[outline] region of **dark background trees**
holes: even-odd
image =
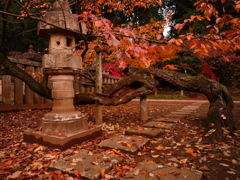
[[[5,49],[7,53],[15,51],[20,52],[25,52],[29,49],[29,45],[33,45],[36,52],[38,52],[43,53],[48,46],[48,44],[46,40],[38,36],[37,31],[37,27],[38,21],[26,18],[28,19],[22,19],[15,16],[13,16],[6,14],[1,14],[0,25],[0,29],[1,37],[0,41],[2,42],[0,48],[1,50]],[[13,1],[3,1],[5,0],[1,1],[0,9],[9,13],[16,14],[20,14],[21,7]]]

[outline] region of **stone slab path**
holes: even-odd
[[[101,148],[112,149],[118,150],[126,153],[135,154],[152,138],[160,136],[170,129],[174,127],[180,120],[198,108],[199,108],[204,102],[193,102],[189,105],[184,107],[178,111],[170,113],[163,117],[157,118],[145,124],[141,127],[132,128],[125,131],[125,135],[117,136],[101,141],[97,146]],[[100,169],[106,173],[112,168],[112,164],[115,163],[116,164],[121,162],[123,158],[115,156],[99,154],[92,154],[86,151],[84,151],[71,156],[66,157],[51,165],[52,168],[60,170],[72,174],[77,169],[84,179],[94,180],[97,179],[101,176]],[[198,170],[198,172],[159,165],[152,163],[139,163],[137,167],[132,170],[124,177],[121,179],[126,180],[131,179],[142,180],[149,179],[153,180],[157,179],[166,180],[177,180],[188,179],[201,180],[202,175]]]
[[[119,162],[123,161],[123,158],[119,156],[115,156],[112,152],[111,154],[106,154],[94,153],[90,151],[85,150],[83,151],[78,153],[71,156],[68,156],[60,160],[56,163],[50,165],[50,169],[51,168],[57,169],[74,176],[74,172],[77,170],[81,175],[84,179],[99,180],[101,176],[101,171],[107,172],[112,168],[113,164],[121,163]]]
[[[118,136],[105,140],[98,144],[99,147],[104,148],[116,149],[122,151],[126,152],[135,153],[139,150],[139,148],[145,145],[149,140],[149,138],[146,138],[138,136],[125,136],[123,135],[119,137]]]
[[[183,179],[190,180],[201,180],[202,174],[203,173],[189,170],[181,169],[173,167],[169,167],[152,163],[147,162],[143,162],[141,163],[131,171],[128,173],[126,175],[122,180],[150,180],[148,179],[155,180],[185,180]]]
[[[157,128],[151,128],[142,127],[134,129],[133,128],[125,130],[125,135],[134,135],[145,136],[149,138],[152,138],[157,137],[165,133],[165,130]]]
[[[175,124],[174,123],[164,122],[151,121],[143,125],[143,127],[155,128],[168,129],[172,128]]]
[[[165,122],[174,123],[178,123],[179,122],[179,118],[169,118],[165,117],[161,117],[153,120],[156,121]]]

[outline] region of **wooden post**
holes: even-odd
[[[25,82],[25,104],[34,104],[34,93]],[[28,72],[34,72],[34,68],[31,66],[27,66],[25,71]]]
[[[102,63],[101,54],[101,50],[99,46],[95,46],[95,50],[97,54],[96,57],[96,81],[95,92],[98,93],[102,93]],[[96,100],[96,120],[95,120],[98,125],[103,123],[102,120],[102,105],[100,105]]]
[[[19,79],[15,77],[13,80],[14,86],[14,105],[17,104],[23,104],[23,82]],[[17,64],[17,65],[19,68],[23,68],[23,65]]]
[[[38,67],[35,66],[34,69],[35,74],[38,74],[35,78],[36,81],[40,83],[41,81],[42,83],[42,78],[39,73],[43,73],[42,70],[42,68]],[[34,93],[35,103],[38,104],[43,104],[44,98],[36,93]]]
[[[141,96],[140,99],[140,120],[144,122],[147,121],[148,117],[147,112],[147,97],[145,96]]]
[[[23,83],[20,79],[16,78],[14,78],[14,104],[23,104]]]
[[[90,87],[90,92],[94,93],[95,91],[95,87],[93,86]]]
[[[12,100],[11,97],[11,76],[7,75],[3,75],[5,76],[2,76],[2,99],[3,105],[11,105]]]
[[[85,88],[85,93],[89,93],[90,91],[90,86],[87,85]]]
[[[182,89],[180,92],[181,97],[182,96],[184,96],[184,91]]]

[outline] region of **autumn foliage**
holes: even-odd
[[[201,74],[212,79],[219,80],[216,74],[213,70],[217,71],[218,67],[214,66],[212,62],[208,61],[211,59],[225,63],[232,63],[238,61],[239,57],[236,52],[240,50],[240,42],[239,35],[240,21],[239,17],[240,1],[228,0],[200,0],[193,5],[200,14],[201,15],[192,15],[181,24],[171,25],[171,11],[166,17],[165,21],[158,22],[153,19],[147,24],[143,26],[131,23],[115,27],[113,25],[109,20],[103,18],[96,13],[93,16],[92,11],[86,11],[81,15],[81,19],[87,23],[92,35],[97,37],[93,44],[100,43],[103,41],[108,43],[113,50],[113,52],[109,57],[108,61],[122,60],[126,63],[138,68],[154,67],[160,64],[163,68],[168,69],[177,70],[177,65],[164,65],[165,61],[178,57],[178,53],[181,51],[186,51],[190,52],[196,56],[202,64],[199,68],[201,69]],[[176,34],[170,38],[163,35],[164,27],[170,24],[177,34]],[[199,30],[195,29],[193,25],[203,22],[208,22],[208,25]],[[131,6],[123,5],[124,3],[117,6],[119,10],[123,10],[119,7],[127,8],[126,14],[132,10]],[[109,7],[114,7],[112,1],[105,4],[102,0],[101,3]],[[139,6],[146,7],[143,2],[139,3],[133,2],[134,6]],[[185,30],[183,34],[181,34],[183,29]]]
[[[103,41],[108,44],[112,51],[112,53],[104,59],[112,63],[116,61],[124,61],[125,65],[130,64],[134,67],[138,68],[155,67],[161,67],[174,70],[178,69],[178,65],[165,65],[165,62],[178,57],[180,51],[188,51],[198,58],[201,64],[201,74],[213,79],[218,80],[216,71],[222,71],[221,67],[214,65],[213,61],[218,61],[226,64],[238,62],[239,58],[238,52],[240,48],[239,30],[240,26],[239,12],[240,10],[240,1],[234,0],[200,0],[194,3],[193,7],[200,13],[191,15],[181,23],[175,25],[172,16],[175,12],[171,11],[165,14],[165,18],[161,21],[157,20],[153,17],[149,22],[144,25],[140,25],[138,21],[134,20],[137,10],[163,6],[164,2],[152,0],[144,1],[127,1],[129,0],[118,1],[110,0],[112,1],[99,0],[81,1],[78,0],[74,1],[70,1],[72,11],[78,15],[80,22],[86,23],[87,30],[87,34],[83,35],[83,40],[78,44],[83,48],[78,51],[80,56],[84,51],[84,66],[91,64],[95,61],[95,53],[93,49],[95,45],[101,45]],[[22,4],[18,3],[19,6],[22,5],[20,14],[17,18],[24,19],[29,18],[42,20],[43,14],[52,9],[52,4],[47,1],[35,0],[33,1],[23,1]],[[117,24],[112,20],[107,19],[106,14],[115,14],[121,13],[124,18],[129,19],[125,24]],[[167,35],[163,35],[166,27],[171,28],[171,32]]]

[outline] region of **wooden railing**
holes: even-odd
[[[74,87],[76,94],[80,93],[84,93],[95,92],[95,86],[94,82],[91,81],[83,77],[81,77],[78,75],[75,79]],[[112,76],[105,74],[102,75],[103,88],[105,88],[105,87],[115,83],[119,81],[122,78],[118,77]]]
[[[51,107],[51,101],[42,97],[36,93],[33,92],[24,82],[17,78],[9,75],[2,75],[4,76],[0,76],[0,95],[1,99],[0,104],[1,102],[0,110],[9,110],[35,108],[40,107],[38,108],[47,107],[45,108]],[[36,81],[41,82],[42,80],[42,67],[41,69],[42,64],[41,62],[33,61],[32,61],[28,59],[22,59],[8,58],[13,62],[20,68],[26,71],[31,74],[32,74]]]
[[[42,97],[36,93],[31,90],[24,82],[15,77],[8,75],[0,76],[0,111],[16,110],[23,109],[51,108],[52,104],[52,101]],[[41,82],[42,80],[42,76],[43,71],[41,62],[34,61],[27,59],[20,59],[8,58],[13,62],[19,67],[31,74],[32,74],[36,81]],[[76,94],[81,93],[95,92],[95,87],[94,83],[87,79],[77,75],[75,78],[74,87]],[[122,78],[107,75],[103,74],[103,87],[113,84],[120,80]],[[51,82],[49,82],[49,88],[51,86]]]

